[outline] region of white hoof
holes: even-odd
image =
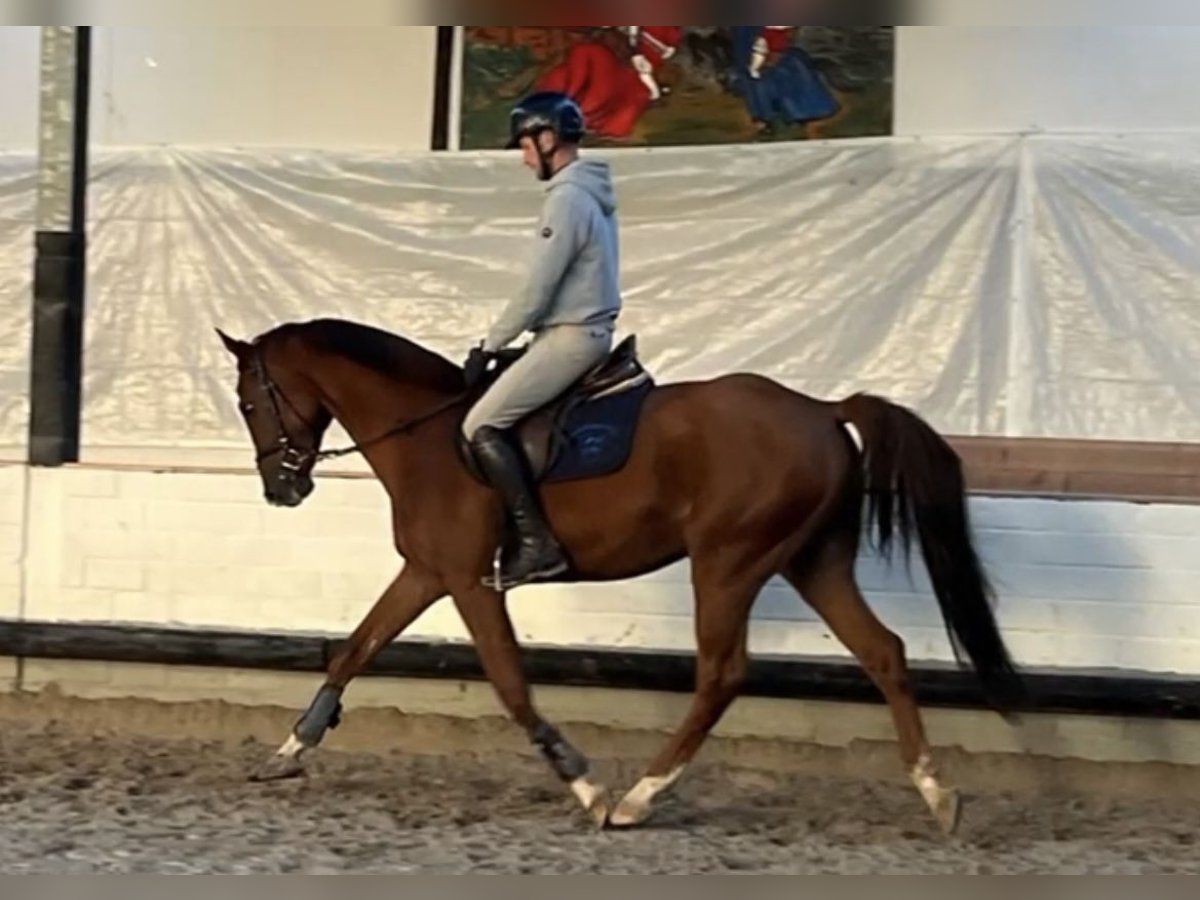
[[[945,835],[953,835],[957,829],[960,821],[961,805],[957,791],[943,787],[938,781],[934,773],[931,760],[923,756],[911,774],[912,779]]]
[[[944,834],[951,837],[957,832],[961,815],[961,801],[957,791],[950,789],[943,789],[936,805],[931,808]]]
[[[620,802],[608,819],[613,827],[626,828],[642,824],[651,817],[655,798],[669,790],[678,781],[684,770],[682,766],[665,776],[647,776],[641,779]]]
[[[611,799],[607,789],[590,781],[586,778],[580,778],[571,783],[571,789],[583,808],[590,816],[598,828],[603,828],[608,820],[611,803]]]
[[[651,816],[653,807],[649,804],[640,804],[625,797],[609,817],[609,825],[618,828],[629,828],[645,823]]]

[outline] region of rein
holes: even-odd
[[[464,391],[421,415],[398,423],[383,433],[370,439],[345,448],[321,451],[296,447],[288,433],[280,405],[281,399],[315,438],[317,430],[269,376],[261,352],[254,355],[254,370],[260,386],[270,400],[278,432],[278,437],[273,447],[258,454],[256,462],[262,461],[280,453],[284,454],[283,467],[298,472],[308,460],[315,466],[319,462],[362,452],[366,449],[392,437],[410,433],[418,427],[466,401],[472,396],[472,391]]]
[[[424,423],[433,419],[471,398],[470,392],[463,392],[422,415],[401,422],[379,435],[366,441],[342,449],[322,451],[312,454],[315,462],[341,457],[355,453],[395,436],[409,433]]]

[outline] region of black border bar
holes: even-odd
[[[0,621],[0,657],[238,668],[321,674],[342,640],[318,635],[43,622]],[[1043,670],[1026,671],[1032,702],[1027,711],[1200,721],[1200,679],[1122,670]],[[538,646],[524,647],[525,671],[532,683],[543,685],[690,693],[693,685],[693,655],[675,652]],[[856,663],[838,658],[753,657],[743,696],[881,704],[883,699]],[[364,676],[473,681],[486,681],[472,644],[400,640],[380,652]],[[986,710],[971,673],[947,664],[913,663],[912,684],[922,706]]]

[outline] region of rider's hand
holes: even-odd
[[[488,364],[494,355],[484,350],[482,346],[476,346],[471,349],[464,364],[464,379],[467,389],[473,388],[482,379],[486,372]]]

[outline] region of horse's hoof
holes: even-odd
[[[961,800],[956,790],[943,790],[934,813],[943,833],[947,836],[952,836],[957,832],[961,819]]]
[[[609,816],[609,826],[618,829],[627,829],[641,825],[651,817],[653,811],[651,805],[632,802],[626,797]]]
[[[610,796],[605,790],[591,805],[587,810],[588,814],[598,830],[603,830],[608,824],[612,807]]]
[[[610,794],[606,788],[589,781],[585,778],[580,778],[571,785],[572,791],[585,811],[595,824],[597,828],[602,829],[606,826],[612,806]]]
[[[921,757],[912,772],[912,779],[943,832],[947,836],[953,835],[958,828],[961,811],[961,804],[957,790],[941,786],[935,776],[930,758],[926,755]]]
[[[264,783],[296,778],[305,775],[304,767],[297,757],[280,755],[276,754],[268,759],[250,778],[251,782]]]

